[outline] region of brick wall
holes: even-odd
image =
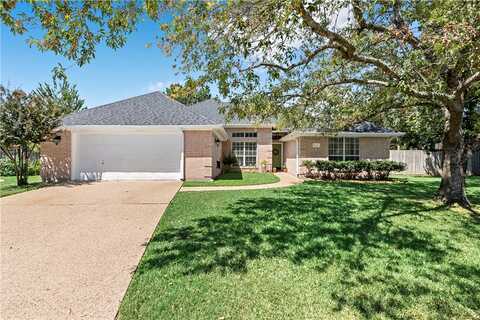
[[[359,139],[359,155],[361,160],[372,160],[389,159],[390,138],[385,138],[381,137],[381,138],[366,137]]]
[[[41,172],[42,181],[47,182],[57,182],[70,180],[71,176],[71,133],[68,131],[59,132],[61,139],[58,145],[56,145],[52,142],[43,142],[40,146]]]
[[[318,160],[322,159],[327,160],[328,158],[328,137],[302,137],[298,139],[300,143],[299,152],[300,152],[299,156],[302,160],[313,159]],[[315,143],[315,148],[313,147]],[[318,143],[319,147],[317,149]]]
[[[296,157],[296,142],[295,140],[291,140],[286,142],[283,144],[283,152],[284,164],[287,169],[287,173],[294,175],[296,175],[296,164],[297,166]]]
[[[184,131],[184,145],[185,177],[186,180],[197,179],[212,179],[214,176],[212,165],[213,166],[214,137],[212,132],[210,131],[190,130],[192,131]]]

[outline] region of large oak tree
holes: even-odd
[[[32,24],[40,25],[45,31],[43,38],[30,40],[31,44],[66,56],[82,64],[94,57],[95,46],[102,41],[114,49],[125,44],[127,35],[145,15],[161,24],[162,31],[158,38],[158,45],[168,52],[180,52],[181,67],[183,71],[202,75],[203,80],[215,82],[221,93],[233,102],[229,111],[241,116],[269,117],[274,113],[287,124],[295,126],[318,125],[340,126],[373,114],[388,113],[390,108],[402,107],[423,108],[434,108],[440,116],[430,120],[443,123],[443,141],[444,159],[439,194],[446,203],[457,203],[468,208],[470,204],[465,193],[465,182],[462,161],[464,138],[462,127],[465,111],[465,96],[479,84],[480,76],[480,2],[475,0],[376,0],[308,0],[192,1],[164,1],[150,0],[143,3],[135,1],[118,2],[102,1],[33,3],[33,11],[21,15],[15,8],[15,1],[2,2],[1,19],[16,33],[26,33]]]

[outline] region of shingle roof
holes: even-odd
[[[218,123],[201,114],[195,112],[190,108],[168,97],[160,92],[157,91],[150,93],[138,96],[89,109],[66,116],[63,120],[63,124],[67,126],[72,125],[210,125]]]
[[[215,99],[210,99],[194,104],[186,106],[195,112],[203,115],[218,124],[252,124],[252,122],[247,119],[239,119],[235,117],[227,122],[226,117],[220,112],[220,108],[225,106],[228,104],[225,102],[221,102]]]
[[[210,99],[194,104],[188,106],[195,112],[203,115],[214,121],[218,124],[235,125],[245,125],[260,124],[254,120],[246,119],[248,118],[241,119],[234,117],[231,119],[227,120],[224,114],[220,112],[220,107],[225,107],[229,104],[226,102],[222,102],[215,99]],[[272,124],[276,122],[276,120],[272,118],[261,122],[261,124]]]
[[[235,124],[253,124],[247,119],[241,119],[235,118],[227,122],[225,116],[218,110],[227,103],[213,99],[209,99],[192,105],[186,106],[179,102],[172,99],[159,91],[154,92],[99,106],[66,116],[63,120],[63,125],[67,126],[78,125],[212,125]],[[367,133],[396,133],[393,130],[381,127],[369,122],[361,122],[344,131],[350,132]],[[305,132],[325,132],[332,131],[319,128],[309,128],[301,131]]]

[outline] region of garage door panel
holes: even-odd
[[[182,136],[181,132],[168,133],[152,134],[79,134],[76,140],[76,178],[82,180],[100,180],[157,179],[181,179],[181,168]]]

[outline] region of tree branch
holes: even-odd
[[[463,93],[469,87],[475,83],[475,82],[480,81],[480,71],[478,71],[464,81],[458,89],[456,90],[455,95],[457,95]]]
[[[273,63],[265,62],[260,63],[241,70],[239,71],[245,71],[255,69],[261,67],[277,68],[285,72],[291,71],[293,69],[300,66],[305,66],[311,62],[317,55],[324,51],[328,49],[332,49],[336,48],[336,46],[330,43],[328,44],[320,47],[315,50],[311,53],[307,55],[304,59],[296,63],[289,65],[285,66]]]
[[[308,26],[316,33],[322,36],[327,38],[331,41],[335,43],[335,42],[339,44],[344,47],[346,51],[355,51],[355,48],[350,42],[340,35],[325,28],[315,21],[310,14],[305,8],[302,3],[302,1],[298,1],[296,4],[296,8],[298,12],[299,12],[305,23]]]
[[[393,17],[392,21],[395,28],[398,32],[390,28],[372,23],[367,22],[364,17],[360,2],[357,0],[353,0],[352,3],[353,13],[354,17],[360,28],[360,30],[370,30],[379,33],[388,34],[401,41],[405,41],[411,45],[415,48],[418,48],[420,42],[418,38],[415,37],[410,29],[403,19],[401,15],[400,10],[401,5],[400,1],[395,1],[393,5]]]
[[[356,49],[346,38],[335,32],[330,31],[314,20],[310,13],[306,10],[301,1],[299,1],[296,6],[297,10],[303,19],[306,25],[314,32],[323,37],[325,37],[333,43],[337,43],[339,45],[335,49],[339,50],[346,60],[354,61],[372,65],[377,67],[387,74],[395,78],[400,78],[398,74],[385,62],[380,59],[372,57],[360,55],[355,53]]]
[[[370,79],[366,79],[351,78],[347,79],[343,79],[336,81],[329,82],[321,85],[316,89],[322,90],[328,87],[345,84],[352,84],[352,83],[364,85],[371,85],[388,87],[390,86],[388,82],[378,80]]]
[[[1,145],[0,144],[0,149],[11,161],[15,162],[15,158],[5,146]]]

